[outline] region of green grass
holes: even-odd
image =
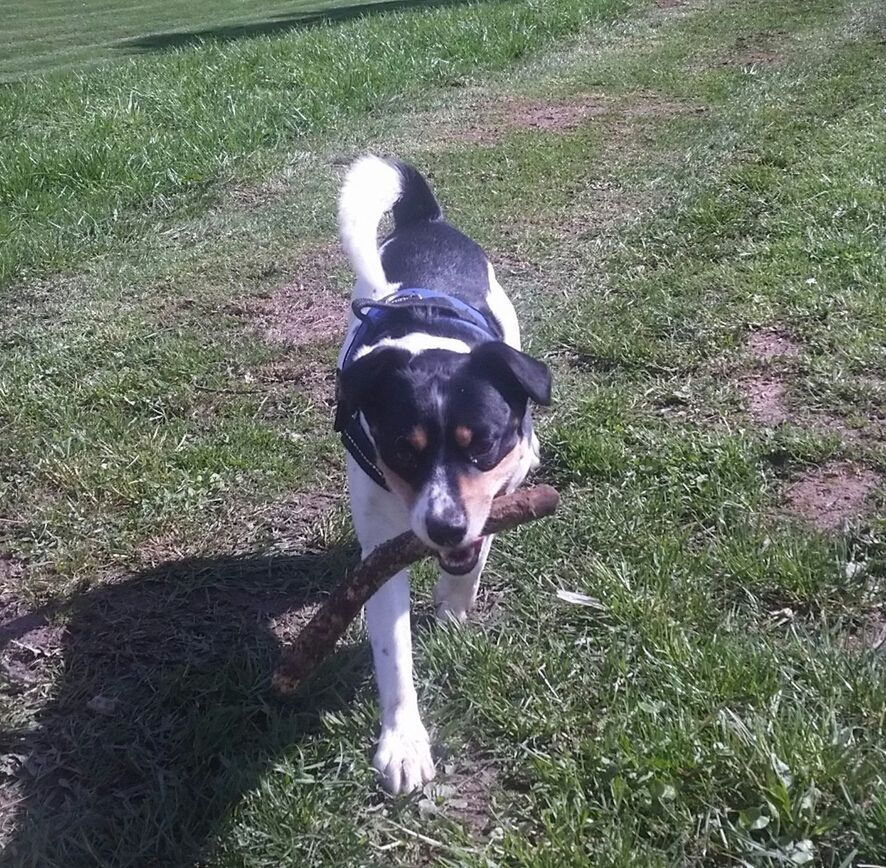
[[[264,35],[271,36],[329,21],[346,20],[373,11],[370,7],[406,8],[414,4],[408,0],[303,0],[286,3],[245,0],[202,0],[184,5],[158,0],[124,5],[114,0],[89,0],[74,7],[58,0],[38,0],[6,10],[4,32],[0,36],[0,82],[13,81],[30,76],[50,74],[131,58],[147,52],[160,51],[212,41],[227,41]]]
[[[218,184],[278,166],[297,136],[322,131],[428,85],[456,85],[476,70],[497,68],[574,31],[589,19],[622,7],[619,0],[535,4],[500,1],[362,17],[339,25],[326,22],[283,38],[270,37],[228,42],[210,41],[204,45],[106,67],[99,72],[30,81],[0,89],[0,287],[19,285],[22,278],[76,265],[97,254],[126,244],[184,209],[206,209],[218,194]]]
[[[313,38],[379,72],[364,97],[306,120],[303,138],[236,150],[223,124],[202,133],[204,163],[233,166],[204,185],[174,187],[162,214],[153,200],[127,199],[125,232],[57,248],[72,270],[54,275],[52,258],[19,259],[0,344],[0,536],[3,620],[17,642],[5,650],[2,836],[9,865],[216,865],[848,865],[886,863],[886,678],[868,628],[883,624],[886,318],[886,232],[883,13],[875,3],[819,0],[811,3],[716,2],[661,11],[637,8],[612,22],[586,22],[571,2],[456,7],[367,19],[285,37],[197,48],[45,84],[47,101],[18,109],[35,129],[41,105],[68,106],[66,92],[110,92],[117,76],[194,87],[209,57],[221,92],[238,87],[242,59],[293,57]],[[556,405],[538,418],[546,477],[565,495],[559,517],[501,537],[484,581],[480,616],[464,631],[428,625],[430,570],[417,571],[417,690],[439,757],[439,784],[414,798],[384,799],[368,767],[378,714],[361,626],[297,702],[283,706],[268,693],[268,675],[281,646],[354,554],[337,447],[317,379],[334,363],[335,341],[322,337],[287,347],[265,341],[254,311],[291,281],[294,307],[302,295],[335,306],[350,279],[332,245],[338,161],[365,148],[397,152],[430,172],[451,218],[488,247],[524,321],[529,346],[555,368]],[[785,486],[829,461],[881,474],[863,513],[825,534],[784,508]],[[782,425],[758,425],[744,412],[741,382],[753,370],[782,380],[790,413]],[[433,71],[454,32],[481,32],[490,44],[484,71],[466,72],[481,43],[465,41],[457,83]],[[797,355],[765,362],[748,354],[747,335],[770,325],[792,336]],[[413,82],[382,70],[405,33],[428,36]],[[563,129],[527,129],[532,107],[579,103],[594,109]],[[69,127],[72,147],[107,134],[54,107],[51,124]],[[591,607],[560,601],[557,588],[589,595]],[[173,147],[155,166],[191,164]],[[119,177],[111,175],[95,200],[103,208]]]

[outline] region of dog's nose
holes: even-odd
[[[455,547],[462,541],[467,531],[467,523],[465,515],[443,513],[443,515],[428,514],[426,522],[427,532],[430,539],[437,544],[444,547]]]

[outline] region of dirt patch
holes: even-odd
[[[342,254],[337,244],[326,244],[310,255],[300,259],[287,271],[295,275],[293,279],[266,294],[231,305],[228,311],[250,320],[253,327],[267,342],[292,348],[303,348],[329,342],[344,335],[347,318],[347,301],[333,288],[337,283],[336,271],[342,264]]]
[[[512,251],[495,251],[493,264],[498,277],[521,277],[537,273],[538,269],[537,265],[531,260]]]
[[[736,382],[748,414],[755,423],[766,425],[776,425],[787,422],[821,435],[835,436],[845,443],[876,442],[883,440],[886,433],[886,426],[880,424],[876,411],[861,417],[845,418],[822,409],[808,407],[787,400],[790,384],[790,362],[802,356],[803,346],[784,326],[773,325],[754,329],[748,335],[745,342],[745,350],[755,363],[756,370],[741,375]],[[876,394],[877,386],[869,385],[872,394]]]
[[[291,187],[286,177],[276,176],[259,182],[235,184],[227,192],[228,204],[242,211],[251,212],[261,210],[278,201],[291,192]]]
[[[179,537],[172,533],[167,533],[148,538],[137,547],[137,554],[140,565],[147,567],[155,567],[165,562],[182,560],[192,554],[191,547],[183,543]]]
[[[173,532],[162,534],[146,539],[136,548],[140,568],[158,569],[165,564],[206,559],[206,552],[223,551],[232,561],[237,558],[259,557],[256,551],[265,552],[269,558],[281,555],[315,555],[325,550],[324,531],[328,520],[335,512],[345,497],[343,484],[337,480],[328,483],[328,490],[316,489],[293,494],[266,506],[243,521],[237,536],[221,535],[201,540],[184,540]]]
[[[886,439],[886,427],[875,420],[865,419],[854,425],[842,417],[831,413],[800,407],[792,407],[787,400],[788,384],[779,374],[770,372],[758,372],[742,376],[737,383],[748,415],[755,423],[768,426],[775,426],[786,422],[814,433],[833,436],[848,444],[867,442],[875,443]]]
[[[17,693],[44,682],[48,676],[47,669],[53,660],[61,655],[65,638],[65,630],[63,626],[49,624],[40,613],[32,613],[33,621],[28,614],[18,619],[18,628],[13,635],[8,637],[0,654],[0,670],[6,682],[5,691],[13,693]]]
[[[0,583],[2,587],[7,588],[13,583],[17,582],[25,576],[26,572],[26,567],[24,562],[20,559],[10,554],[0,552]]]
[[[26,567],[23,561],[7,553],[0,556],[0,581],[3,589],[0,593],[0,674],[5,692],[18,693],[38,683],[44,675],[42,671],[48,663],[60,653],[64,637],[64,627],[49,623],[49,609],[35,611],[30,608],[13,587],[26,575]]]
[[[336,293],[296,280],[277,289],[272,294],[256,303],[253,310],[255,321],[264,339],[270,343],[296,348],[302,348],[331,341],[344,335],[346,322],[346,302]]]
[[[867,500],[881,482],[879,475],[873,471],[847,462],[831,462],[805,473],[789,486],[785,493],[786,506],[790,512],[804,519],[821,531],[837,530],[847,521],[862,514]]]
[[[886,654],[886,609],[872,614],[866,619],[858,633],[857,637],[863,647]]]
[[[482,97],[463,114],[443,117],[433,113],[417,117],[415,125],[421,129],[434,129],[436,147],[443,141],[492,146],[499,143],[514,130],[531,130],[566,133],[579,129],[593,119],[605,116],[606,122],[614,127],[616,133],[635,128],[635,122],[650,118],[667,117],[705,110],[689,103],[660,97],[655,94],[636,94],[626,100],[617,101],[604,94],[584,93],[565,98],[549,99],[518,97],[505,98],[493,101]]]
[[[718,58],[717,62],[718,66],[740,69],[777,66],[785,60],[785,54],[780,48],[778,43],[786,34],[780,31],[766,31],[747,37],[739,36],[727,56]]]
[[[841,644],[850,651],[865,653],[872,651],[886,656],[886,608],[881,607],[865,613],[841,635]]]
[[[543,102],[528,100],[512,100],[506,104],[502,113],[504,119],[511,127],[552,131],[566,131],[573,130],[581,126],[590,118],[602,115],[611,110],[611,100],[599,95],[583,95],[570,100],[554,102]]]
[[[446,786],[452,788],[454,794],[444,804],[443,813],[450,819],[461,824],[472,836],[483,837],[490,832],[493,820],[492,813],[492,794],[498,787],[499,781],[496,769],[491,765],[485,764],[457,769],[446,776]]]
[[[651,118],[672,117],[683,114],[704,112],[704,107],[683,101],[665,98],[653,93],[637,93],[625,100],[618,102],[607,96],[599,94],[583,94],[553,103],[523,100],[515,100],[508,103],[506,117],[514,126],[566,131],[577,128],[592,118],[608,115],[616,127],[624,127],[627,122]]]
[[[770,425],[778,425],[788,420],[790,416],[786,398],[787,386],[778,374],[762,373],[755,373],[744,376],[738,383],[749,415],[757,424]]]
[[[9,646],[14,647],[14,643],[28,639],[38,648],[48,639],[41,633],[47,625],[46,613],[32,610],[26,603],[16,588],[28,573],[25,562],[8,553],[0,553],[0,652]]]
[[[757,361],[769,361],[780,358],[797,358],[801,353],[801,346],[790,335],[787,330],[780,327],[768,327],[755,330],[749,334],[746,344],[747,350]]]
[[[822,434],[835,436],[846,443],[856,443],[866,441],[875,441],[884,439],[884,430],[882,426],[865,419],[863,423],[853,427],[842,417],[827,412],[817,412],[796,420],[800,424]]]
[[[314,552],[323,550],[323,529],[325,524],[345,501],[345,493],[341,484],[336,487],[333,482],[329,490],[318,489],[301,493],[273,504],[263,516],[263,522],[271,534],[275,550],[286,552]]]
[[[886,379],[877,376],[863,375],[855,378],[858,387],[864,393],[867,404],[867,415],[872,422],[876,421],[883,424],[876,425],[882,433],[886,425]]]
[[[779,52],[775,51],[755,50],[749,50],[745,52],[739,53],[732,57],[720,60],[721,66],[745,69],[749,68],[775,66],[783,60],[783,55]]]
[[[489,630],[501,624],[506,619],[506,610],[503,604],[504,592],[498,588],[486,586],[481,582],[474,604],[468,615],[469,622],[483,629]]]
[[[27,620],[27,625],[17,638],[11,641],[18,649],[23,649],[34,657],[45,657],[55,655],[61,646],[64,634],[64,627],[57,625],[49,624],[43,614],[35,612],[33,620]]]
[[[876,651],[886,655],[886,609],[870,613],[861,623],[858,628],[847,639],[846,643],[848,647],[864,651]]]
[[[284,645],[292,644],[320,607],[318,605],[304,605],[299,607],[287,608],[276,617],[269,619],[268,624],[269,631]]]

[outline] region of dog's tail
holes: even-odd
[[[414,167],[396,160],[386,160],[368,154],[353,163],[346,176],[339,199],[339,224],[341,240],[361,285],[358,292],[378,299],[392,291],[385,276],[378,248],[377,230],[384,214],[392,210],[396,230],[417,222],[442,219],[442,211],[425,178]]]

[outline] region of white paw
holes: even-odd
[[[437,604],[436,617],[439,622],[451,624],[461,624],[465,622],[467,618],[467,610],[462,605],[454,604],[449,601],[444,601]]]
[[[463,623],[472,607],[476,596],[478,580],[464,577],[452,577],[444,575],[440,577],[434,590],[434,598],[437,619],[442,622],[457,623]]]
[[[433,779],[435,773],[427,732],[419,719],[412,723],[389,728],[383,728],[372,764],[374,769],[378,772],[384,788],[391,794],[407,793],[420,788],[425,783]]]

